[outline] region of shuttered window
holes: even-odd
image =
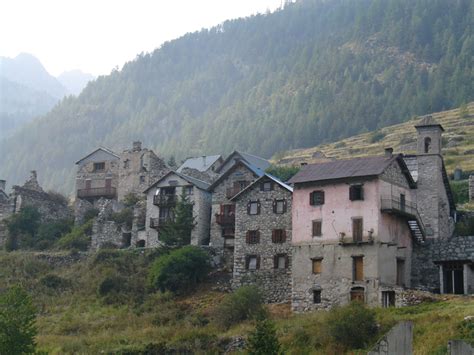
[[[352,231],[353,241],[356,242],[361,242],[363,237],[363,219],[361,218],[353,218],[352,221]]]
[[[362,185],[351,185],[349,189],[349,198],[351,201],[364,200],[363,187]]]
[[[277,214],[282,214],[286,212],[287,210],[287,201],[284,199],[275,199],[273,202],[273,212]]]
[[[247,231],[246,238],[247,245],[248,244],[258,244],[260,241],[260,232],[257,230],[249,230],[251,231]]]
[[[250,215],[256,215],[260,214],[260,202],[258,201],[249,201],[247,205],[247,213]]]
[[[287,269],[289,265],[289,258],[287,254],[278,254],[274,256],[274,268],[277,269]]]
[[[272,242],[275,243],[284,243],[286,240],[286,230],[280,229],[274,229],[276,230],[272,230]]]
[[[325,195],[324,191],[313,191],[310,195],[310,205],[323,205],[325,201]]]
[[[318,259],[312,259],[312,273],[315,274],[320,274],[322,271],[322,259],[320,258],[316,258]]]
[[[322,221],[320,220],[313,220],[312,223],[312,236],[315,237],[321,237],[322,235]]]
[[[260,185],[260,190],[263,191],[267,192],[268,191],[272,191],[273,189],[273,182],[269,181],[265,181],[267,182],[262,182]]]
[[[363,281],[364,277],[363,264],[363,256],[354,256],[353,259],[353,281]]]

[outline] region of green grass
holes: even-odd
[[[16,252],[10,253],[0,253],[0,283],[4,288],[19,282],[32,294],[39,311],[37,322],[39,333],[37,338],[38,348],[51,354],[96,353],[114,354],[127,352],[132,354],[149,347],[179,350],[191,349],[197,353],[221,353],[232,337],[240,336],[245,337],[254,327],[253,321],[245,321],[224,331],[215,324],[214,315],[225,294],[212,290],[213,284],[202,285],[196,292],[186,296],[174,297],[168,294],[152,294],[139,285],[146,280],[148,267],[159,253],[151,251],[145,253],[136,251],[108,251],[84,258],[80,261],[53,266],[42,260],[39,253]],[[440,301],[399,309],[376,309],[377,320],[382,330],[387,330],[399,320],[411,320],[415,322],[414,335],[415,354],[430,354],[443,349],[449,339],[462,337],[466,339],[471,336],[460,328],[465,316],[474,315],[474,299],[470,297],[452,297],[439,297]],[[291,314],[288,305],[274,305],[269,307],[271,317],[276,323],[278,338],[287,354],[329,354],[338,352],[326,330],[324,322],[328,313],[323,311],[304,314]],[[112,303],[107,302],[96,293],[99,283],[111,273],[120,274],[125,280],[128,292],[112,297]],[[64,287],[54,288],[45,286],[40,280],[46,275],[55,275],[66,281]]]

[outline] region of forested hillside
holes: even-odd
[[[16,183],[32,168],[37,169],[44,186],[68,190],[74,183],[74,161],[98,145],[119,149],[128,146],[132,140],[139,139],[162,155],[181,157],[203,153],[227,153],[235,148],[268,157],[279,151],[312,146],[410,119],[412,116],[452,108],[474,99],[472,58],[474,53],[474,4],[472,0],[344,0],[320,1],[302,0],[270,14],[230,21],[211,29],[189,34],[167,43],[150,54],[142,54],[124,67],[89,84],[79,97],[65,99],[41,120],[34,122],[15,136],[0,143],[0,176]]]

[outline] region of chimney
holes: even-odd
[[[392,157],[393,153],[393,148],[391,147],[387,147],[389,148],[385,148],[385,156],[388,157]]]
[[[133,142],[133,148],[132,150],[136,152],[141,151],[142,143],[140,141],[137,141]]]
[[[6,180],[0,180],[0,190],[1,190],[5,191],[6,189]]]

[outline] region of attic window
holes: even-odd
[[[351,201],[355,201],[364,200],[363,187],[363,186],[359,184],[360,185],[354,185],[350,186],[349,191],[349,198]]]
[[[273,183],[270,181],[266,181],[261,184],[261,191],[268,192],[268,191],[272,191],[273,189]]]
[[[105,170],[105,162],[97,162],[99,163],[94,163],[94,171],[101,171]]]

